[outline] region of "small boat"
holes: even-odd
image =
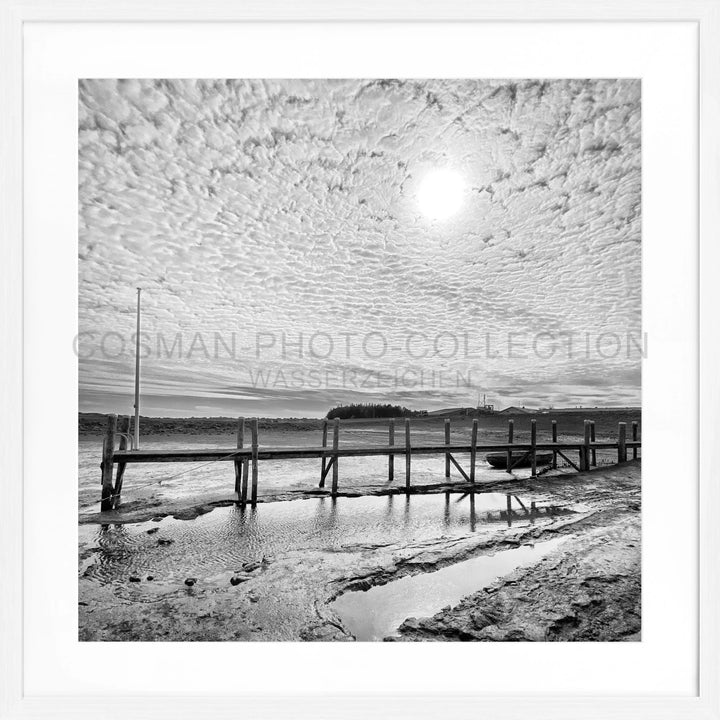
[[[526,457],[526,451],[513,451],[512,456],[511,463],[514,468],[530,467],[532,463],[532,455],[528,453]],[[501,469],[507,469],[507,452],[488,453],[485,458],[488,463],[494,468]],[[536,457],[536,462],[537,466],[541,466],[548,465],[552,463],[553,456],[552,452],[537,452]]]

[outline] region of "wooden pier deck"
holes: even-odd
[[[537,441],[536,420],[530,420],[530,443],[514,443],[514,421],[510,420],[508,426],[508,441],[504,443],[478,443],[478,420],[473,420],[470,442],[450,443],[450,421],[445,419],[443,444],[411,443],[410,419],[404,418],[405,432],[404,443],[395,445],[395,421],[388,420],[388,445],[339,446],[340,421],[335,420],[332,427],[332,446],[328,445],[328,421],[323,422],[322,445],[295,447],[260,447],[258,441],[258,420],[251,419],[251,445],[245,446],[245,418],[238,418],[236,447],[223,449],[149,450],[127,449],[131,441],[129,416],[122,417],[119,423],[117,415],[109,415],[103,445],[101,510],[112,510],[119,501],[126,465],[136,463],[233,462],[235,469],[235,491],[241,504],[246,504],[249,490],[251,504],[256,505],[257,499],[259,461],[267,460],[321,459],[319,487],[324,487],[326,478],[332,470],[331,494],[336,495],[339,481],[338,460],[344,457],[388,456],[388,480],[393,482],[395,456],[405,456],[405,486],[409,492],[411,485],[411,459],[413,455],[442,455],[445,460],[445,479],[449,479],[451,464],[468,483],[475,483],[477,453],[507,453],[506,472],[523,463],[530,463],[532,476],[537,475],[537,453],[552,453],[552,467],[556,469],[559,456],[577,471],[586,470],[597,464],[596,450],[616,450],[618,463],[627,460],[629,450],[635,459],[642,444],[638,438],[638,422],[632,422],[632,440],[626,439],[626,423],[619,423],[617,441],[596,442],[594,421],[585,420],[583,439],[558,442],[556,421],[552,421],[552,438],[548,441]],[[470,455],[469,471],[464,470],[455,455]],[[567,455],[578,453],[578,463],[573,462]],[[115,450],[115,440],[119,437],[119,447]],[[118,473],[113,483],[114,465]]]
[[[253,451],[249,448],[237,449],[154,450],[128,451],[116,451],[113,456],[115,463],[141,463],[145,462],[160,463],[217,461],[232,461],[244,458],[251,458]],[[394,455],[406,455],[408,451],[402,446],[370,446],[340,447],[336,450],[328,447],[287,446],[258,448],[258,460],[277,460]],[[471,454],[473,446],[468,444],[439,445],[411,445],[410,455],[425,455],[450,453],[457,454]],[[546,451],[577,451],[584,446],[582,442],[560,443],[547,442],[533,446],[528,443],[519,443],[511,445],[513,452]],[[502,452],[508,449],[507,444],[477,444],[475,448],[476,452]],[[596,442],[589,445],[590,449],[617,449],[617,443],[607,442]],[[630,441],[626,444],[628,449],[640,447],[640,443],[634,443]]]

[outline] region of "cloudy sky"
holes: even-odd
[[[136,286],[143,288],[142,412],[149,415],[320,415],[337,402],[397,402],[416,409],[474,405],[482,392],[497,406],[639,405],[641,325],[641,117],[639,80],[507,81],[439,80],[89,80],[79,83],[79,358],[80,410],[131,412],[133,387]]]

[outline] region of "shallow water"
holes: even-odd
[[[534,563],[557,548],[567,538],[558,538],[531,546],[525,546],[459,562],[436,571],[403,577],[387,584],[373,587],[365,591],[348,592],[338,597],[330,606],[340,618],[345,628],[359,641],[377,641],[394,634],[403,621],[410,617],[430,617],[445,607],[455,605],[463,598],[489,585],[496,579],[506,575],[522,566]]]
[[[150,574],[157,581],[181,582],[188,576],[202,577],[239,571],[244,563],[261,561],[299,550],[337,551],[359,549],[368,546],[402,544],[485,531],[490,528],[546,522],[555,515],[572,513],[570,509],[557,506],[534,508],[530,499],[498,493],[444,494],[349,497],[319,498],[259,504],[256,509],[232,507],[220,508],[192,520],[175,520],[168,517],[161,521],[118,525],[80,525],[81,575],[95,582],[127,585],[130,576],[145,577]]]

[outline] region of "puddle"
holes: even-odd
[[[360,549],[367,547],[410,543],[483,531],[501,526],[549,522],[554,516],[572,513],[570,509],[558,506],[539,507],[516,496],[499,493],[369,496],[350,498],[319,498],[259,504],[255,509],[232,506],[218,509],[192,520],[166,518],[161,521],[118,525],[82,525],[79,529],[81,560],[80,573],[92,582],[127,584],[130,576],[153,576],[157,582],[182,580],[187,576],[206,577],[239,569],[243,563],[275,558],[294,551],[335,551]]]
[[[403,577],[387,584],[373,587],[365,591],[354,591],[343,594],[329,605],[340,618],[345,628],[359,641],[378,641],[395,634],[402,622],[409,617],[430,617],[449,605],[454,606],[463,598],[489,585],[496,579],[506,575],[520,567],[534,563],[557,548],[567,538],[557,538],[533,546],[523,546],[499,552],[494,555],[477,557],[448,566],[436,571]]]

